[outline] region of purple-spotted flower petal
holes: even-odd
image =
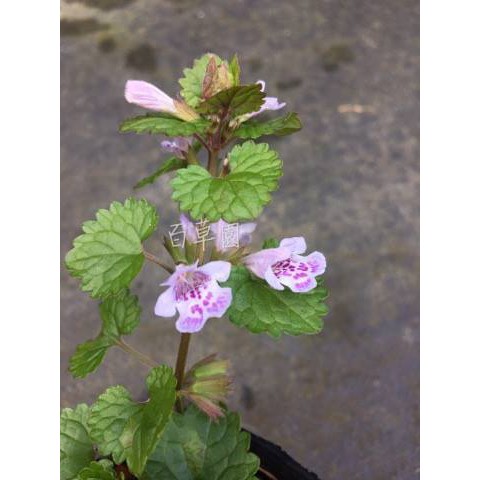
[[[295,292],[306,292],[311,290],[317,286],[316,276],[323,274],[326,268],[326,260],[324,255],[317,251],[305,256],[299,255],[306,251],[306,243],[303,237],[290,237],[282,240],[277,248],[266,249],[252,254],[244,258],[244,263],[255,275],[266,280],[271,287],[278,290],[283,290],[285,285]]]
[[[264,279],[268,269],[271,269],[271,266],[279,262],[290,258],[292,252],[287,248],[279,248],[272,248],[264,249],[258,252],[249,255],[244,258],[243,261],[246,267],[250,270],[257,276]]]
[[[191,143],[191,139],[183,137],[175,137],[170,140],[165,140],[161,142],[161,148],[173,154],[179,158],[184,158],[190,147]]]
[[[256,223],[252,222],[234,224],[230,224],[221,219],[219,221],[212,224],[211,227],[212,232],[215,238],[215,249],[220,252],[225,252],[231,248],[242,247],[251,243],[252,239],[252,234],[256,228]]]
[[[193,333],[201,330],[209,318],[221,318],[230,306],[232,299],[231,289],[220,287],[217,282],[227,280],[230,274],[231,267],[230,263],[223,261],[214,261],[198,267],[197,263],[190,265],[178,265],[174,273],[162,284],[168,287],[158,298],[155,308],[155,314],[159,316],[168,317],[174,316],[177,309],[179,316],[176,323],[177,330],[183,333]]]
[[[184,102],[180,100],[176,100],[172,98],[164,92],[155,86],[147,82],[138,80],[127,80],[125,87],[125,98],[127,102],[135,104],[143,108],[154,111],[170,113],[186,121],[192,121],[200,116]]]

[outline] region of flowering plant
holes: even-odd
[[[265,95],[265,82],[242,84],[237,56],[228,62],[212,54],[206,54],[184,71],[179,97],[173,98],[145,81],[129,80],[125,88],[125,100],[152,112],[123,121],[119,131],[163,135],[162,148],[174,155],[164,161],[157,171],[137,183],[136,190],[153,183],[162,175],[175,171],[172,199],[178,202],[180,211],[179,222],[163,236],[163,244],[171,260],[168,264],[145,249],[144,242],[157,231],[159,217],[155,207],[144,199],[130,198],[123,203],[113,202],[107,210],[98,210],[95,220],[87,221],[66,257],[66,266],[71,275],[80,279],[81,289],[100,302],[101,330],[97,337],[79,345],[70,360],[69,370],[75,378],[83,378],[98,368],[110,348],[119,347],[151,368],[146,380],[150,400],[136,403],[122,385],[108,388],[91,407],[81,403],[75,409],[65,408],[61,414],[61,480],[112,479],[172,480],[179,479],[252,479],[262,475],[260,460],[249,449],[249,434],[241,430],[239,416],[228,410],[225,400],[232,387],[227,362],[212,355],[199,361],[186,371],[188,347],[193,334],[226,316],[234,325],[256,333],[267,333],[273,337],[320,333],[327,310],[324,301],[328,295],[322,277],[326,267],[325,255],[317,251],[304,256],[307,247],[303,237],[266,240],[261,250],[254,252],[250,246],[256,226],[254,222],[270,199],[282,173],[282,162],[268,144],[253,141],[264,135],[284,136],[300,130],[302,124],[293,112],[270,120],[257,118],[263,111],[283,109],[286,104]],[[176,368],[158,364],[126,343],[124,337],[132,333],[140,322],[141,310],[138,299],[129,289],[146,260],[154,262],[169,275],[161,282],[158,299],[148,307],[157,317],[176,318],[175,327],[181,333]]]

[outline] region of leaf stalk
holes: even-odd
[[[121,339],[118,339],[115,343],[120,349],[136,358],[138,361],[151,368],[157,367],[159,364],[149,357],[138,351],[129,345]]]
[[[168,272],[169,273],[173,273],[174,269],[160,260],[159,258],[152,254],[144,250],[143,251],[144,257],[148,260],[158,265]]]

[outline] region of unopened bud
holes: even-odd
[[[229,362],[225,360],[217,360],[215,355],[211,355],[194,365],[186,375],[182,390],[181,389],[180,394],[195,404],[211,418],[215,420],[224,414],[221,404],[225,403],[227,395],[231,392],[232,379],[228,374]]]
[[[219,375],[226,375],[228,370],[229,364],[228,360],[216,360],[207,364],[199,366],[192,371],[193,376],[198,379],[212,377]]]
[[[217,377],[205,380],[197,380],[192,384],[190,389],[192,393],[198,394],[209,398],[213,400],[223,400],[226,396],[231,390],[231,380],[226,376]]]
[[[207,99],[213,96],[220,91],[230,88],[234,85],[233,77],[226,63],[222,62],[218,65],[216,58],[212,55],[207,66],[202,88],[202,94],[203,98]]]
[[[188,398],[202,411],[210,418],[214,421],[216,421],[220,418],[224,416],[224,411],[220,405],[210,400],[199,395],[190,395],[186,398]]]

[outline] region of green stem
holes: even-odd
[[[216,176],[217,172],[217,159],[218,151],[213,149],[208,151],[208,163],[207,167],[209,172],[212,176]]]
[[[186,363],[191,335],[191,333],[182,333],[181,336],[178,351],[175,370],[175,376],[177,380],[177,391],[181,389],[183,383],[185,372]],[[183,411],[183,407],[180,397],[177,401],[177,409],[181,412]]]
[[[194,134],[194,138],[195,138],[203,145],[205,149],[209,150],[209,148],[205,140],[198,134]]]
[[[212,176],[217,176],[218,162],[218,155],[222,148],[222,138],[223,132],[229,120],[228,110],[223,110],[220,115],[220,118],[218,126],[216,130],[213,134],[211,138],[210,144],[210,148],[207,147],[208,153],[208,163],[207,167],[209,172]]]
[[[114,343],[122,350],[136,358],[139,361],[145,365],[152,368],[158,366],[158,363],[154,361],[154,360],[138,351],[126,343],[121,339],[119,339]]]
[[[186,154],[186,159],[188,164],[191,165],[198,165],[199,163],[197,156],[194,149],[193,148],[189,148],[188,152]]]

